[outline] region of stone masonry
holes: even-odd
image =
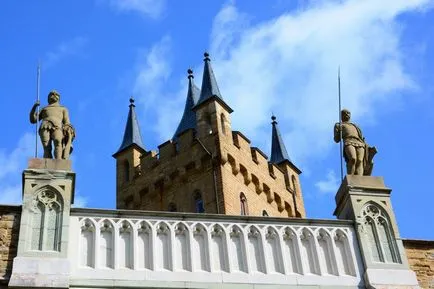
[[[404,238],[403,242],[406,253],[410,267],[416,274],[421,288],[434,288],[434,241],[415,240],[405,239]]]
[[[168,141],[159,146],[159,152],[151,151],[141,154],[139,150],[134,147],[129,148],[117,156],[117,209],[133,209],[166,211],[170,210],[170,204],[176,204],[176,211],[189,212],[195,212],[194,199],[196,191],[201,193],[206,213],[217,213],[217,199],[219,203],[219,213],[234,215],[240,214],[240,192],[246,196],[248,204],[248,215],[261,216],[265,210],[269,216],[284,217],[305,217],[304,207],[297,169],[290,162],[277,165],[269,163],[265,154],[257,148],[250,146],[250,141],[239,132],[231,131],[230,123],[225,124],[226,128],[222,130],[221,123],[222,111],[218,114],[213,114],[210,121],[215,124],[214,134],[200,136],[200,142],[195,138],[192,129],[181,134],[177,142]],[[123,165],[126,160],[129,165],[127,174]],[[222,110],[218,103],[214,109]],[[225,119],[229,119],[228,113]]]
[[[299,177],[300,171],[290,160],[285,150],[285,157],[273,162],[258,148],[250,145],[250,140],[240,132],[232,130],[230,115],[233,111],[222,99],[210,65],[208,55],[205,55],[204,79],[202,83],[201,97],[194,107],[187,109],[187,113],[194,114],[194,127],[187,128],[173,138],[158,146],[158,151],[148,151],[144,149],[133,104],[131,104],[123,142],[120,149],[113,155],[116,159],[116,172],[117,209],[124,209],[190,212],[197,212],[197,201],[199,197],[203,202],[204,212],[234,215],[246,214],[255,216],[292,217],[305,218],[305,211]],[[284,147],[284,143],[279,143],[279,147]],[[274,116],[273,125],[277,124]]]
[[[13,206],[1,205],[0,208],[0,289],[3,285],[6,286],[11,274],[13,261],[14,257],[17,255],[17,251],[19,232],[21,206]]]

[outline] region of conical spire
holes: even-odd
[[[122,143],[118,150],[113,156],[115,156],[122,151],[131,146],[134,145],[138,146],[140,149],[145,150],[143,144],[139,126],[135,111],[134,99],[130,98],[129,112],[126,125]]]
[[[204,103],[210,99],[214,98],[218,101],[229,110],[229,112],[234,111],[224,102],[219,90],[217,83],[210,61],[209,55],[206,51],[204,54],[204,69],[203,74],[202,85],[199,99],[196,105],[196,107]]]
[[[271,153],[270,162],[276,164],[278,164],[286,160],[292,163],[289,157],[285,146],[279,130],[277,124],[276,118],[274,115],[271,117],[272,121],[272,140]]]
[[[176,139],[180,134],[188,129],[196,129],[196,113],[192,109],[197,102],[200,92],[199,88],[194,84],[194,78],[192,69],[188,69],[188,88],[187,97],[184,110],[183,115],[174,135],[172,139]]]

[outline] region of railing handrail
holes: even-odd
[[[350,226],[354,225],[354,221],[350,220],[326,219],[315,219],[271,217],[253,216],[226,215],[218,214],[189,213],[181,212],[150,211],[136,210],[118,210],[108,209],[86,208],[72,208],[70,212],[71,216],[96,217],[125,218],[134,218],[138,219],[153,218],[165,218],[177,220],[206,220],[230,222],[257,223],[286,223],[293,224],[316,225]]]

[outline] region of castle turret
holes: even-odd
[[[140,165],[140,158],[146,151],[143,144],[138,121],[135,111],[134,99],[130,98],[129,112],[126,124],[122,143],[117,152],[112,155],[116,160],[116,174],[117,208],[122,208],[126,205],[120,202],[120,195],[122,186],[132,180],[135,172],[135,168]]]
[[[184,109],[183,115],[174,135],[173,138],[175,141],[179,135],[189,129],[196,129],[196,114],[193,110],[193,108],[197,102],[200,94],[199,88],[194,84],[194,80],[193,71],[190,69],[188,69],[188,88],[187,97]]]
[[[194,108],[196,112],[197,122],[197,135],[200,139],[209,135],[217,133],[220,136],[231,137],[230,128],[230,113],[234,112],[226,103],[220,93],[217,83],[210,61],[209,54],[204,52],[204,67],[201,91],[200,93],[200,97]]]
[[[277,165],[284,173],[285,181],[288,190],[292,193],[294,214],[297,217],[305,217],[305,213],[303,201],[301,188],[299,180],[299,176],[301,172],[293,163],[289,156],[278,127],[278,124],[274,115],[271,117],[272,121],[272,139],[271,152],[270,163]]]
[[[141,139],[133,104],[131,105],[124,140],[119,150],[114,156],[117,160],[117,207],[121,209],[132,209],[187,212],[281,217],[301,217],[305,216],[298,176],[301,172],[291,161],[276,126],[277,122],[273,122],[273,146],[272,161],[258,148],[250,145],[250,140],[239,131],[232,131],[230,116],[234,110],[224,101],[211,65],[209,54],[205,52],[202,84],[200,90],[195,86],[192,70],[188,69],[188,90],[183,115],[172,139],[160,144],[157,151],[145,151]]]

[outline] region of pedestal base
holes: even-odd
[[[382,289],[420,289],[416,276],[415,272],[408,270],[381,269],[367,269],[365,273],[365,278],[366,284],[369,284],[369,288]]]
[[[30,158],[28,162],[28,169],[41,169],[56,170],[60,170],[71,171],[71,160],[57,159],[37,158]]]
[[[9,283],[9,287],[19,287],[30,288],[34,287],[55,288],[69,288],[70,265],[68,259],[52,258],[15,257],[13,264],[13,271]]]

